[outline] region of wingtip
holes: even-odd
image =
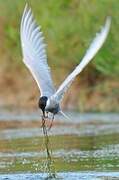
[[[27,13],[28,11],[32,11],[31,10],[29,3],[28,4],[27,0],[24,8],[24,13],[23,14]]]
[[[105,24],[103,28],[106,30],[104,31],[108,33],[107,34],[109,33],[111,25],[111,16],[107,16]]]
[[[29,6],[27,2],[26,2],[23,12],[21,19],[21,28],[22,30],[23,23],[25,18],[29,11],[31,11],[31,7],[30,9]]]
[[[105,22],[105,23],[101,28],[101,29],[100,33],[97,34],[103,33],[101,34],[105,35],[106,38],[110,30],[111,24],[111,16],[107,16]]]
[[[27,0],[25,0],[25,7],[29,7],[29,4]]]
[[[22,16],[22,21],[24,18],[24,17],[28,11],[29,10],[29,6],[28,3],[26,3],[24,8]]]
[[[107,16],[106,21],[106,27],[107,25],[110,29],[111,23],[111,16]]]
[[[29,8],[28,2],[27,1],[24,8],[24,12],[28,10]]]

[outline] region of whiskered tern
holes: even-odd
[[[102,27],[100,32],[96,34],[96,36],[89,47],[84,56],[79,64],[73,71],[64,81],[59,87],[56,91],[52,81],[50,69],[47,63],[47,58],[46,51],[43,34],[42,35],[41,29],[37,24],[34,18],[31,8],[27,5],[26,4],[23,14],[21,22],[20,33],[22,50],[23,54],[23,61],[32,74],[38,85],[41,95],[39,99],[39,107],[42,111],[44,119],[49,112],[53,114],[53,118],[56,113],[62,113],[65,117],[65,115],[62,111],[60,106],[61,100],[62,100],[65,93],[72,83],[77,75],[82,71],[87,64],[91,61],[98,51],[102,46],[106,39],[109,31],[111,22],[111,18],[107,17],[105,25]]]

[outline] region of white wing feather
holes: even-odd
[[[23,60],[25,64],[31,72],[33,76],[36,81],[41,92],[41,96],[48,96],[48,97],[54,94],[55,90],[53,84],[50,72],[50,69],[47,63],[47,59],[44,41],[44,39],[40,30],[40,27],[38,27],[34,19],[31,9],[26,5],[22,18],[21,25],[20,34],[21,38],[21,42],[23,54]]]
[[[81,62],[74,70],[65,80],[60,86],[56,92],[53,96],[57,101],[60,101],[62,98],[64,94],[71,84],[72,82],[75,78],[84,68],[91,60],[96,54],[101,47],[105,41],[109,31],[111,22],[111,18],[109,16],[106,21],[105,26],[102,28],[100,33],[98,33],[93,41],[90,46],[86,53]]]

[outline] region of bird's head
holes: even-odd
[[[43,114],[45,113],[45,109],[48,98],[45,96],[41,96],[43,97],[40,97],[38,104],[39,108],[42,110]]]

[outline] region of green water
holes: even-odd
[[[59,136],[50,137],[51,146],[52,150],[52,155],[55,167],[57,171],[70,171],[95,170],[102,171],[106,170],[108,171],[119,170],[119,145],[117,144],[119,140],[119,134],[110,134],[112,135],[99,136],[79,137],[71,135]],[[6,173],[13,172],[28,172],[26,171],[36,172],[41,171],[42,167],[41,166],[46,155],[45,150],[42,145],[43,141],[41,137],[33,137],[31,138],[27,138],[11,140],[0,140],[0,146],[1,150],[0,157],[0,172]]]
[[[58,123],[54,125],[49,133],[49,137],[50,141],[49,149],[52,150],[52,159],[54,168],[57,173],[60,172],[66,173],[73,172],[71,173],[84,172],[106,172],[108,173],[119,172],[119,125],[118,118],[115,120],[97,120],[77,121],[73,123],[69,122],[62,121],[62,124]],[[0,174],[5,174],[32,173],[44,173],[44,163],[46,160],[46,153],[42,131],[41,127],[37,125],[37,121],[32,120],[26,121],[26,126],[22,127],[25,120],[19,120],[19,125],[16,128],[11,126],[11,127],[6,126],[4,129],[0,128]],[[27,127],[27,122],[29,125],[29,121],[34,121],[34,127]],[[1,119],[2,125],[10,120],[5,120],[4,123]],[[18,121],[18,120],[14,120],[14,122]]]

